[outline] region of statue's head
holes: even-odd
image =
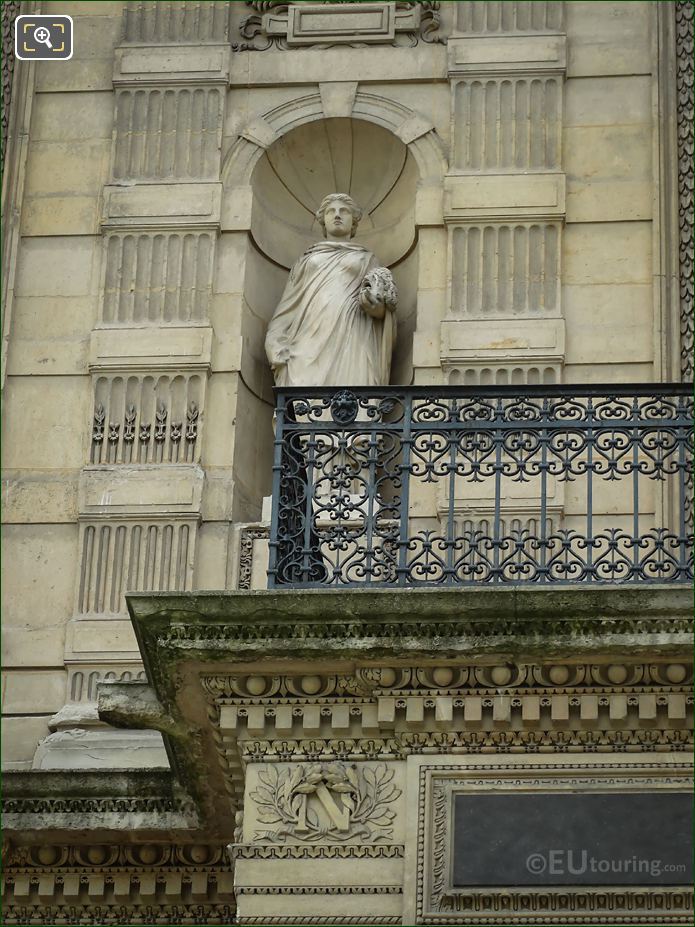
[[[362,210],[349,195],[341,193],[332,193],[323,198],[315,216],[321,226],[325,237],[342,238],[355,236],[358,224],[362,216]]]

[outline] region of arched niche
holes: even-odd
[[[218,277],[226,277],[237,293],[241,340],[241,391],[247,391],[237,405],[237,435],[263,434],[262,445],[253,451],[255,473],[270,472],[272,448],[269,440],[272,414],[272,379],[264,351],[265,331],[284,288],[291,264],[323,234],[314,216],[322,197],[331,192],[348,192],[365,211],[356,238],[392,270],[398,289],[397,336],[391,371],[392,384],[410,384],[413,375],[412,356],[421,263],[418,259],[421,236],[418,229],[418,194],[424,187],[441,191],[446,165],[439,139],[427,120],[396,102],[358,90],[349,115],[326,114],[318,92],[294,100],[253,119],[231,145],[225,157],[222,175],[224,184],[222,230],[218,257]],[[251,483],[241,491],[248,502],[241,510],[248,511],[260,504],[260,496]],[[237,491],[247,479],[248,460],[237,474]],[[423,225],[430,227],[444,221],[433,219],[430,211]],[[253,442],[243,439],[246,458]]]
[[[366,121],[348,118],[331,118],[314,121],[291,130],[266,149],[256,165],[252,178],[254,201],[251,229],[257,246],[267,257],[288,268],[304,250],[323,235],[314,215],[323,197],[330,192],[349,193],[364,210],[356,240],[376,253],[385,266],[395,266],[413,248],[415,241],[415,202],[418,173],[414,159],[401,139],[382,127]]]

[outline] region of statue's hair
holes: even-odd
[[[353,219],[351,234],[351,238],[355,236],[358,224],[362,217],[363,211],[349,195],[341,193],[332,193],[324,197],[315,215],[323,231],[324,235],[326,234],[325,221],[325,213],[330,203],[337,200],[348,205],[352,213]]]

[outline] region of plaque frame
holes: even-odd
[[[586,790],[605,791],[684,791],[693,789],[693,760],[681,753],[623,754],[610,753],[582,754],[550,755],[479,755],[432,757],[415,756],[408,759],[408,806],[418,808],[409,825],[405,865],[405,923],[441,925],[576,924],[615,924],[636,923],[635,918],[647,924],[684,924],[692,922],[692,900],[689,886],[525,886],[473,888],[453,886],[453,797],[457,792]]]

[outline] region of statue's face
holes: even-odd
[[[338,200],[330,201],[325,211],[324,220],[326,232],[326,236],[330,238],[349,238],[352,232],[353,216],[351,209],[347,204]]]

